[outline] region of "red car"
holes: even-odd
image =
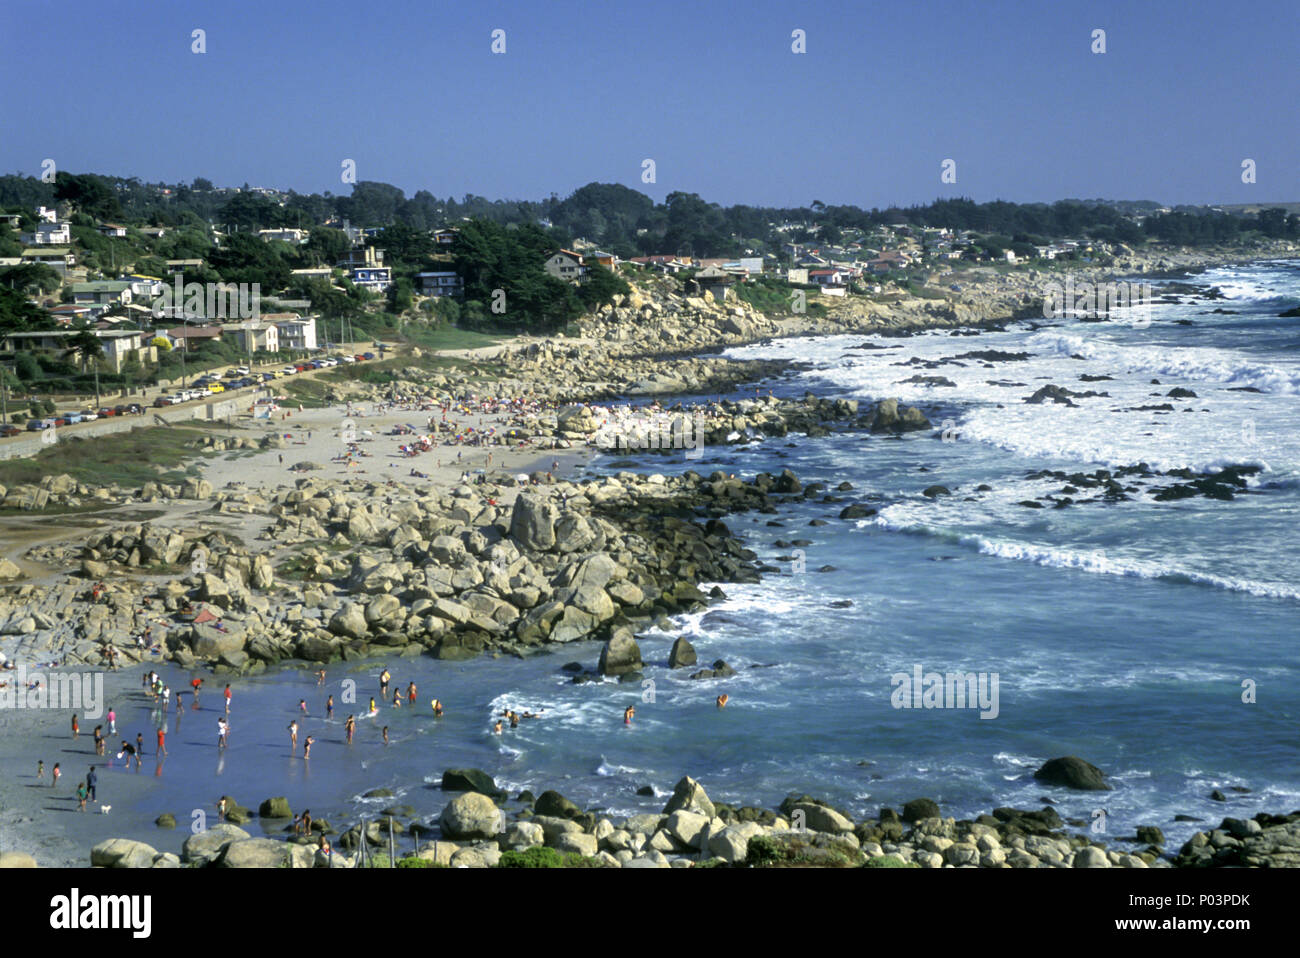
[[[23,430],[13,425],[0,426],[0,437],[10,437],[21,434]]]
[[[118,415],[116,409],[109,407],[104,407],[98,410],[99,415],[101,418],[114,416]]]

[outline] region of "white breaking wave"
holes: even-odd
[[[935,536],[974,549],[981,554],[1006,559],[1031,562],[1046,567],[1077,570],[1090,573],[1198,584],[1268,598],[1300,600],[1300,588],[1280,582],[1267,582],[1231,576],[1220,576],[1196,570],[1176,562],[1116,556],[1101,550],[1079,550],[1020,541],[990,538],[976,534],[963,534],[910,522],[899,522],[882,513],[870,519],[858,520],[858,528],[873,525],[887,530]]]
[[[1225,350],[1213,351],[1200,348],[1183,348],[1147,346],[1119,346],[1097,338],[1058,332],[1033,334],[1025,343],[1028,347],[1064,357],[1080,356],[1106,365],[1108,372],[1121,371],[1170,377],[1189,382],[1217,383],[1233,387],[1253,387],[1267,393],[1286,395],[1300,395],[1300,367],[1287,368],[1247,361]]]

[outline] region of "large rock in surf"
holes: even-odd
[[[504,800],[506,793],[495,785],[494,779],[482,770],[474,768],[446,769],[442,775],[441,786],[443,790],[453,791],[474,792],[488,796],[495,800]]]
[[[913,823],[926,819],[940,817],[941,813],[939,805],[931,799],[925,798],[919,798],[908,802],[903,806],[902,817],[903,821]]]
[[[697,664],[697,656],[693,645],[684,637],[678,637],[671,648],[669,658],[669,667],[674,669],[691,666]]]
[[[574,803],[556,791],[552,790],[547,790],[538,797],[534,805],[534,810],[537,815],[570,819],[575,818],[581,814],[581,809]]]
[[[892,432],[897,433],[930,429],[931,424],[921,411],[915,407],[901,406],[897,399],[892,398],[883,400],[877,405],[871,425],[871,432]]]
[[[639,647],[629,629],[618,629],[605,644],[602,649],[597,669],[602,675],[615,676],[637,671],[642,667],[642,659]]]
[[[1100,769],[1080,758],[1073,756],[1050,759],[1034,773],[1034,778],[1050,784],[1081,790],[1112,790],[1104,781],[1104,773]]]
[[[259,806],[259,817],[264,819],[271,818],[292,818],[292,812],[287,798],[283,797],[266,798]]]

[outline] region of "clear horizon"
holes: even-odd
[[[726,206],[805,207],[814,201],[867,208],[917,205],[948,197],[1048,203],[1063,199],[1149,200],[1168,205],[1288,204],[1300,198],[1300,126],[1293,96],[1300,9],[1281,0],[1255,0],[1228,11],[1202,0],[1174,5],[992,2],[973,11],[956,2],[937,2],[870,12],[845,4],[815,2],[789,12],[770,0],[702,8],[670,0],[651,8],[508,4],[488,13],[442,4],[391,3],[368,18],[339,0],[271,6],[238,0],[215,10],[181,3],[151,12],[147,22],[72,0],[57,19],[38,6],[9,10],[9,50],[0,75],[23,94],[1,105],[0,170],[39,177],[47,157],[61,169],[176,183],[206,177],[219,186],[255,186],[347,196],[341,165],[354,160],[357,179],[390,183],[406,192],[537,201],[595,182],[620,183],[659,200],[678,189]],[[1105,29],[1106,53],[1092,53],[1094,29]],[[1256,183],[1241,182],[1245,159],[1256,162]],[[956,162],[956,182],[941,182],[942,163]],[[505,53],[491,52],[495,29],[505,30]],[[205,53],[193,53],[193,30],[204,30]],[[804,30],[805,53],[792,52],[795,30]],[[646,159],[655,162],[655,182],[641,180]]]

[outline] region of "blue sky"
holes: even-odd
[[[354,159],[358,177],[445,195],[537,199],[594,181],[623,183],[657,198],[682,189],[725,204],[804,205],[815,200],[868,207],[925,202],[943,196],[1036,201],[1097,196],[1194,204],[1300,200],[1300,4],[1293,0],[1087,2],[767,2],[424,2],[71,0],[60,3],[8,3],[1,26],[0,171],[37,174],[47,156],[63,168],[177,182],[204,175],[220,185],[258,185],[347,194],[340,164]],[[1257,161],[1257,183],[1240,182],[1244,158]],[[956,160],[956,184],[940,182],[941,162]],[[1091,53],[1091,32],[1105,29],[1107,53]],[[191,53],[193,29],[206,30],[206,54]],[[506,53],[493,55],[491,32],[505,29]],[[642,183],[642,160],[655,160],[656,183]],[[791,52],[795,29],[806,31],[806,54]]]

